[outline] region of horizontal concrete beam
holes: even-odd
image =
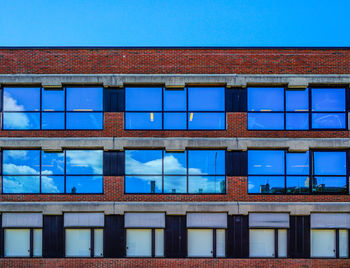
[[[293,215],[309,215],[313,212],[350,212],[350,202],[324,202],[320,203],[312,202],[226,202],[0,202],[0,212],[40,212],[47,215],[60,215],[65,212],[102,212],[108,215],[113,214],[117,214],[121,215],[127,212],[164,212],[169,215],[184,215],[189,212],[226,212],[230,215],[246,215],[252,212],[284,212]]]

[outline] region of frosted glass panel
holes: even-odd
[[[33,232],[33,255],[34,257],[38,257],[42,256],[42,230],[40,229],[34,229]]]
[[[4,251],[5,257],[29,257],[30,255],[30,230],[28,229],[5,229],[5,253]]]
[[[250,241],[249,245],[250,251],[250,257],[274,257],[274,230],[266,230],[262,229],[256,230],[251,229],[250,232],[249,241]]]
[[[151,236],[152,238],[151,232],[152,234],[151,229],[131,229],[127,230],[127,256],[130,257],[151,257],[152,248],[151,244]]]
[[[336,257],[335,236],[335,230],[311,230],[311,257]]]
[[[66,229],[66,256],[69,257],[90,257],[90,242],[91,230],[89,229]]]
[[[347,258],[349,257],[348,244],[349,246],[348,239],[348,230],[339,230],[339,257],[342,258]]]
[[[287,230],[285,229],[282,229],[278,230],[278,257],[287,257]]]
[[[163,257],[164,255],[164,233],[163,229],[155,229],[155,257]]]
[[[213,230],[211,229],[189,229],[188,232],[188,256],[191,257],[212,257],[213,255]]]
[[[216,232],[216,256],[219,257],[225,257],[225,230],[223,229],[217,229]]]
[[[103,229],[95,229],[94,232],[94,256],[97,257],[102,257],[103,255]]]

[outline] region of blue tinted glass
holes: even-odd
[[[188,150],[188,162],[189,174],[195,175],[199,174],[216,175],[225,175],[225,150]]]
[[[212,130],[210,129],[224,130],[225,128],[225,113],[202,113],[204,112],[198,113],[194,112],[190,112],[188,115],[188,120],[189,120],[188,124],[188,128],[193,130],[197,129],[202,130],[200,129]]]
[[[162,177],[160,176],[125,176],[125,193],[161,193],[162,191]]]
[[[314,152],[314,174],[317,175],[346,175],[346,152]]]
[[[284,88],[248,88],[247,96],[248,100],[248,111],[284,111]]]
[[[23,175],[40,174],[40,150],[3,150],[3,174],[14,175],[18,175],[22,174]]]
[[[314,177],[313,180],[313,192],[324,193],[348,193],[347,186],[346,177]]]
[[[343,88],[328,88],[330,89],[324,88],[316,88],[312,89],[312,110],[315,111],[345,111],[345,89]]]
[[[4,194],[9,193],[39,193],[40,189],[40,177],[38,176],[3,176],[3,192]]]
[[[284,177],[280,176],[249,176],[248,179],[248,193],[273,193],[271,194],[284,193],[285,191],[285,186]]]
[[[103,174],[103,150],[66,150],[66,174]]]
[[[280,130],[284,129],[284,114],[282,113],[248,113],[248,129],[251,130]]]
[[[165,90],[164,88],[164,110],[167,111],[186,111],[186,94],[187,90],[186,89],[182,90]]]
[[[125,105],[126,111],[162,111],[162,88],[155,88],[147,87],[145,88],[125,88]]]
[[[284,162],[284,157],[285,151],[259,150],[248,150],[248,174],[252,175],[253,174],[262,175],[266,174],[267,175],[285,175]]]
[[[221,87],[217,88],[207,88],[188,88],[188,109],[192,111],[225,111],[225,88]]]
[[[289,130],[305,130],[309,129],[309,114],[305,113],[287,113],[286,116],[286,129]]]
[[[48,90],[42,89],[42,110],[45,111],[64,111],[65,109],[65,91],[63,90]]]
[[[64,176],[42,176],[41,181],[41,192],[44,193],[64,193]]]
[[[181,193],[186,193],[187,191],[187,177],[185,176],[164,176],[164,193],[174,193],[172,194]]]
[[[54,153],[41,151],[42,158],[41,161],[41,174],[44,175],[59,175],[64,174],[64,153]]]
[[[84,112],[69,112],[68,111],[66,121],[67,119],[66,125],[67,123],[67,129],[95,129],[99,130],[103,129],[103,112],[99,113],[93,112],[94,113]]]
[[[226,185],[225,178],[224,176],[190,176],[188,177],[189,193],[203,194],[201,193],[216,193],[218,194],[225,193],[226,189]]]
[[[40,111],[40,88],[13,88],[5,87],[4,90],[4,99],[3,103],[4,111]]]
[[[323,129],[321,128],[328,129],[336,129],[340,128],[344,129],[346,126],[346,118],[345,113],[313,113],[312,116],[312,128],[319,129]]]
[[[309,152],[305,152],[307,153],[287,153],[286,156],[286,174],[289,175],[308,175],[309,173]]]
[[[125,150],[125,170],[126,174],[162,174],[162,150]]]
[[[162,114],[160,113],[155,113],[151,112],[147,113],[127,113],[129,112],[125,113],[125,129],[141,129],[139,130],[146,129],[162,129]]]
[[[48,112],[43,112],[42,115],[42,129],[64,129],[65,125],[64,119],[65,121],[65,115],[64,113],[54,112],[46,113]]]
[[[187,125],[186,118],[187,118],[187,114],[185,113],[164,113],[164,129],[176,130],[177,129],[186,129]]]
[[[287,176],[286,181],[287,179],[287,193],[294,194],[310,193],[309,192],[309,177],[305,176]]]
[[[89,87],[85,88],[66,88],[67,100],[67,111],[102,111],[103,109],[103,88],[96,88]]]
[[[308,111],[309,103],[308,93],[308,89],[304,89],[306,90],[287,90],[286,93],[286,111]]]
[[[33,130],[40,129],[40,113],[28,113],[14,112],[8,113],[4,112],[3,115],[3,128],[6,129],[29,130]]]
[[[175,175],[182,174],[186,174],[187,172],[187,156],[186,152],[172,153],[174,152],[165,152],[164,155],[164,174],[171,174]]]
[[[66,179],[66,193],[103,193],[103,177],[101,176],[67,176]]]

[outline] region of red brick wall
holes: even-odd
[[[255,49],[250,48],[214,49],[158,49],[154,48],[142,49],[135,48],[123,49],[35,49],[0,49],[0,74],[122,74],[230,74],[234,73],[241,74],[350,74],[350,49],[277,49],[273,48]]]

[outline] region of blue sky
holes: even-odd
[[[264,0],[155,0],[0,0],[0,46],[350,46],[350,21],[349,17],[350,1],[346,0]]]

